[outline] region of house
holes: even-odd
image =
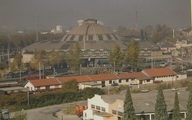
[[[94,97],[87,100],[88,102],[88,109],[84,110],[83,115],[83,120],[121,120],[124,110],[124,105],[125,93],[124,95],[120,94],[122,95],[95,95]],[[145,120],[153,120],[154,118],[155,107],[157,92],[150,92],[146,93],[142,93],[132,94],[133,106],[134,106],[137,118],[145,118]],[[181,118],[186,118],[187,103],[189,91],[179,91],[180,94],[178,94],[179,101],[180,111]],[[169,91],[164,91],[165,102],[166,102],[167,107],[167,111],[170,118],[172,115],[173,110],[174,106],[174,100],[175,92],[172,92],[171,90]]]
[[[48,79],[42,79],[32,80],[28,80],[28,81],[25,85],[24,87],[29,89],[29,91],[43,90],[48,89],[52,89],[61,88],[61,84],[60,81],[59,81],[55,78],[50,78]]]
[[[170,68],[154,68],[152,69],[145,69],[140,72],[132,73],[122,73],[116,74],[118,73],[104,74],[93,74],[89,75],[69,76],[44,79],[30,80],[26,83],[24,87],[29,89],[31,91],[47,89],[52,89],[61,88],[63,83],[64,83],[73,79],[75,79],[79,84],[79,89],[83,89],[87,87],[94,87],[101,88],[106,86],[110,86],[115,83],[119,84],[120,85],[142,84],[150,84],[154,82],[155,81],[160,81],[158,80],[165,81],[175,81],[179,78],[185,79],[184,78],[187,76],[183,75],[179,75],[181,76],[177,78],[177,74]]]
[[[176,47],[172,44],[169,42],[165,42],[160,45],[160,49],[165,52],[169,52],[170,53],[174,50],[176,50]]]
[[[159,81],[160,80],[164,82],[167,81],[176,81],[177,79],[177,75],[171,68],[167,67],[168,68],[159,68],[145,69],[142,70],[142,73],[149,77],[153,78],[155,82],[157,79]]]

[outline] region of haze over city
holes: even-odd
[[[39,29],[45,30],[49,30],[53,28],[57,25],[62,25],[64,30],[70,29],[77,26],[77,20],[81,19],[84,20],[92,17],[93,18],[101,21],[107,26],[113,29],[117,29],[118,26],[121,25],[131,28],[135,27],[136,15],[136,10],[138,14],[138,24],[139,28],[143,28],[149,25],[161,24],[165,24],[170,27],[175,28],[186,28],[190,27],[190,0],[15,0],[0,0],[0,26],[2,27],[4,26],[9,27],[14,26],[17,30],[21,29],[34,30],[36,27],[36,15],[39,15],[38,19]]]

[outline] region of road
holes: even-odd
[[[27,110],[23,110],[27,113],[28,120],[62,120],[61,118],[63,118],[63,120],[71,120],[70,118],[68,119],[64,116],[59,118],[53,116],[54,113],[58,111],[62,110],[68,107],[76,105],[87,105],[87,101],[77,101],[79,102],[68,103],[57,105],[50,106],[39,108]],[[13,117],[14,115],[14,113],[11,113],[10,116]]]

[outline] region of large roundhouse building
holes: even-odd
[[[61,40],[45,41],[39,41],[33,44],[28,46],[23,49],[23,61],[25,62],[29,62],[32,55],[31,53],[37,50],[42,49],[43,49],[48,52],[53,50],[54,49],[58,51],[63,52],[63,54],[66,54],[71,44],[75,44],[77,41],[81,49],[83,53],[82,56],[85,61],[86,65],[92,64],[97,65],[103,65],[107,63],[108,59],[109,51],[114,48],[114,47],[117,43],[121,48],[121,49],[125,49],[127,48],[127,44],[122,42],[119,38],[119,37],[114,31],[107,27],[103,25],[98,21],[94,19],[87,19],[80,25],[67,32]]]

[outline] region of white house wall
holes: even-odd
[[[86,120],[93,119],[93,110],[91,109],[86,109],[88,110],[84,110],[83,113],[83,120]]]
[[[187,74],[181,74],[177,75],[177,80],[182,80],[187,78]]]
[[[160,77],[155,77],[155,79],[153,80],[162,81],[160,80],[165,81],[176,81],[176,76],[162,76]]]
[[[27,82],[27,83],[24,87],[29,89],[29,91],[34,91],[35,89],[35,87],[30,83],[32,82]]]
[[[93,116],[93,112],[91,113],[92,110],[94,110],[102,112],[102,108],[106,109],[105,110],[105,112],[109,112],[109,109],[108,105],[109,107],[108,103],[104,102],[102,99],[100,95],[95,95],[93,98],[89,99],[88,100],[88,108],[86,111],[85,110],[83,115],[85,115],[85,113],[87,113],[87,117],[85,119],[85,116],[83,116],[83,118],[84,120],[88,119],[92,119],[95,118]],[[100,120],[100,119],[93,119],[95,120]],[[104,120],[102,118],[101,120]],[[90,118],[91,117],[93,118]]]

